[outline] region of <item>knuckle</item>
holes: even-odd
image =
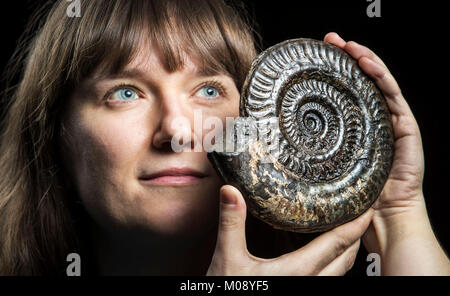
[[[352,224],[353,222],[353,230],[354,234],[352,236],[355,238],[350,242],[352,243],[361,236],[362,236],[370,224],[370,217],[364,215],[369,213],[367,211],[370,211],[370,208],[365,212],[365,213],[351,222]]]
[[[220,224],[223,230],[228,230],[235,229],[240,224],[240,220],[239,217],[237,217],[229,215],[222,215],[220,218]]]
[[[347,248],[348,248],[349,244],[349,240],[341,235],[340,234],[336,234],[335,239],[334,250],[336,257],[344,253]]]
[[[367,225],[366,219],[363,219],[362,216],[361,216],[354,220],[355,227],[358,232],[362,234],[364,231]]]
[[[347,42],[346,47],[353,47],[359,45],[359,44],[352,40],[351,40]]]
[[[380,81],[388,81],[388,79],[387,72],[385,71],[383,71],[379,73],[376,73],[376,79]]]

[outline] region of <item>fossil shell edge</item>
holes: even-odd
[[[299,38],[284,41],[265,50],[253,62],[241,92],[240,116],[264,122],[271,118],[277,118],[278,128],[270,132],[279,144],[278,154],[267,156],[262,140],[250,141],[243,153],[208,152],[208,158],[224,181],[238,188],[243,194],[250,213],[275,228],[295,232],[317,232],[326,231],[356,218],[367,210],[377,199],[387,179],[393,161],[394,143],[391,116],[384,97],[373,81],[360,69],[357,62],[343,50],[333,45],[313,39]]]

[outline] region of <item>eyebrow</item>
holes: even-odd
[[[144,72],[137,68],[134,68],[130,69],[125,69],[117,73],[111,74],[107,74],[102,76],[101,78],[104,79],[111,79],[130,78],[142,78],[146,76]]]

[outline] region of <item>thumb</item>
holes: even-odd
[[[220,190],[220,211],[217,242],[216,247],[216,251],[229,258],[232,256],[241,255],[247,251],[245,232],[246,208],[245,201],[240,191],[236,188],[230,185],[223,185]]]

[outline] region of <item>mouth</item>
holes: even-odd
[[[200,172],[193,169],[187,168],[172,168],[168,169],[149,174],[145,174],[138,178],[141,182],[147,185],[160,186],[186,186],[195,184],[199,182],[207,176]]]

